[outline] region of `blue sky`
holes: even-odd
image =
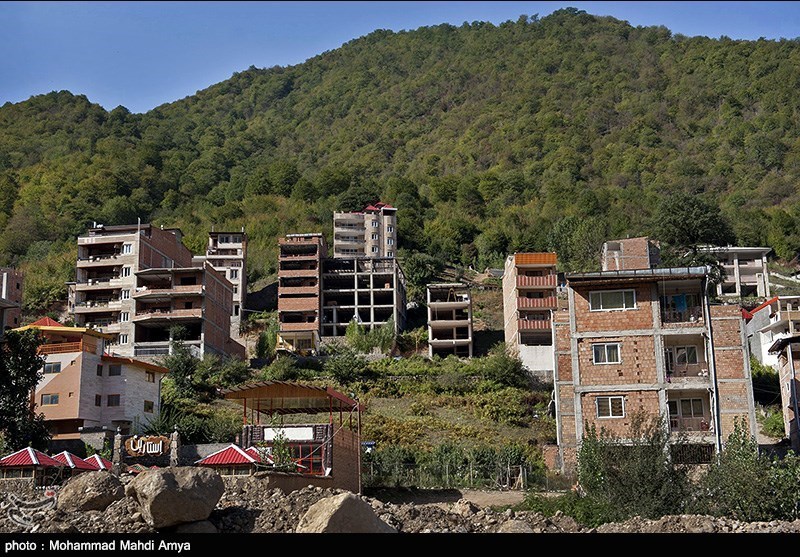
[[[523,14],[544,16],[557,9],[570,6],[598,15],[611,15],[637,26],[664,25],[675,33],[739,39],[800,38],[800,2],[538,2],[526,1],[334,2],[0,2],[0,7],[0,103],[22,101],[33,95],[64,89],[85,96],[109,110],[121,104],[133,112],[144,112],[160,104],[175,101],[221,81],[251,66],[262,67],[293,65],[377,29],[403,30],[442,23],[460,24],[475,21],[503,22]]]

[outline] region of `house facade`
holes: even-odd
[[[733,430],[735,418],[742,418],[754,436],[756,426],[750,370],[741,311],[737,305],[712,305],[707,295],[708,267],[694,267],[593,272],[567,275],[568,308],[559,308],[555,315],[556,361],[554,376],[559,463],[562,470],[574,470],[579,446],[587,424],[624,438],[636,413],[663,418],[673,438],[674,458],[687,463],[709,462]]]

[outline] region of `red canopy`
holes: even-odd
[[[8,455],[0,460],[0,466],[9,467],[35,466],[46,467],[62,467],[64,464],[41,452],[30,447],[27,447]]]
[[[98,454],[95,454],[85,459],[85,461],[94,466],[99,470],[110,470],[112,466],[112,462],[102,457]]]
[[[52,458],[71,468],[79,470],[95,471],[100,469],[97,465],[91,462],[84,460],[77,456],[67,451],[63,451]]]

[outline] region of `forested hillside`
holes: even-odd
[[[74,270],[75,237],[93,221],[114,224],[148,221],[183,228],[191,248],[201,251],[209,228],[246,229],[252,241],[247,269],[252,283],[275,273],[277,237],[288,232],[321,231],[331,235],[332,210],[356,209],[377,198],[397,206],[401,256],[418,251],[459,265],[500,266],[504,254],[521,250],[558,249],[564,270],[596,267],[596,249],[606,238],[652,233],[659,203],[680,193],[696,194],[721,209],[741,244],[772,246],[779,257],[790,260],[800,248],[800,93],[800,43],[796,40],[744,41],[673,35],[665,27],[633,27],[622,21],[566,8],[544,18],[524,17],[501,24],[438,25],[405,32],[377,31],[293,67],[245,70],[188,98],[134,115],[121,106],[109,112],[79,94],[56,92],[0,107],[0,264],[18,264],[29,272],[25,302],[34,309],[60,297]]]

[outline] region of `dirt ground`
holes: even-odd
[[[461,499],[465,499],[481,507],[505,507],[515,505],[522,502],[525,494],[523,491],[515,491],[455,489],[389,489],[384,488],[375,490],[365,490],[363,494],[385,502],[396,504],[411,503],[421,505],[430,504],[449,505]]]

